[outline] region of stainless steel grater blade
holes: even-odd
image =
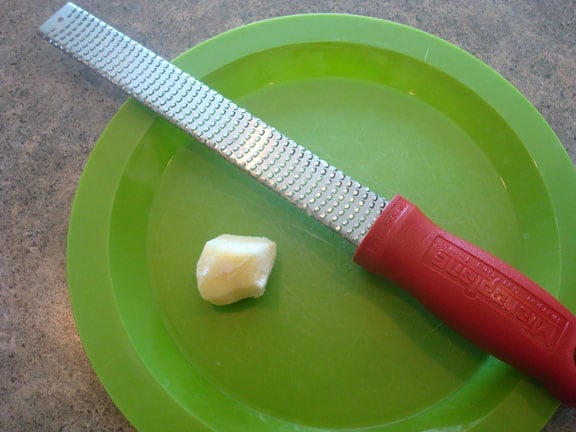
[[[119,86],[126,92],[224,157],[325,225],[337,232],[357,246],[386,206],[387,201],[328,163],[236,104],[104,22],[72,3],[68,3],[38,29],[50,42]]]
[[[398,283],[447,324],[488,352],[541,381],[553,395],[565,403],[576,406],[576,317],[547,291],[502,260],[435,225],[416,206],[400,196],[387,201],[218,93],[72,3],[68,3],[40,28],[40,32],[54,44],[117,84],[131,95],[205,144],[322,223],[357,245],[354,260],[366,269]]]

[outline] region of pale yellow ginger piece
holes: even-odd
[[[209,241],[205,245],[197,264],[196,273],[198,289],[202,298],[216,305],[226,305],[250,297],[258,298],[264,294],[267,282],[276,257],[276,243],[264,237],[258,237],[223,234]]]

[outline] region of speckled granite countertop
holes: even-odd
[[[66,233],[70,207],[82,168],[98,136],[125,99],[121,92],[59,53],[36,35],[36,28],[62,5],[62,1],[0,0],[0,196],[1,200],[0,331],[0,431],[116,431],[133,429],[111,401],[91,369],[76,332],[69,303],[65,269]],[[505,1],[471,0],[442,2],[399,0],[382,2],[362,0],[338,1],[217,0],[175,1],[79,1],[78,4],[123,30],[152,49],[169,58],[214,35],[249,22],[277,16],[309,12],[338,12],[373,16],[411,25],[451,41],[480,58],[510,80],[537,108],[552,126],[574,161],[576,154],[576,2],[569,0],[513,0]],[[544,430],[548,432],[576,431],[576,410],[562,407]]]

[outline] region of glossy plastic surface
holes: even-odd
[[[537,379],[560,401],[571,406],[576,406],[576,317],[545,290],[516,269],[487,252],[440,228],[424,215],[416,206],[400,196],[396,196],[385,209],[357,249],[354,260],[368,270],[392,280],[408,291],[441,320],[489,353]]]
[[[170,125],[130,100],[111,122],[94,149],[80,183],[71,218],[69,240],[69,282],[73,308],[82,341],[100,379],[120,409],[141,430],[218,430],[282,431],[355,428],[385,431],[440,430],[539,430],[558,405],[541,387],[473,346],[437,320],[401,289],[352,263],[353,247]],[[572,309],[575,305],[575,170],[550,128],[523,97],[489,68],[457,48],[422,32],[380,20],[352,16],[312,15],[282,18],[243,27],[210,40],[179,57],[175,62],[385,197],[400,193],[419,205],[438,224],[513,263]],[[268,236],[278,243],[278,257],[264,297],[216,309],[198,297],[193,269],[205,241],[222,233]]]

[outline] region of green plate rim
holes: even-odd
[[[135,426],[144,430],[211,429],[172,399],[147,369],[130,343],[130,339],[117,313],[109,264],[109,229],[115,194],[122,174],[134,148],[157,117],[133,100],[128,100],[111,120],[92,151],[80,180],[71,212],[67,250],[68,281],[73,312],[82,342],[97,375],[118,407]],[[457,79],[493,107],[516,133],[538,167],[555,213],[559,239],[570,239],[576,236],[576,200],[565,198],[576,195],[576,171],[563,146],[541,115],[515,87],[483,62],[448,42],[414,28],[380,19],[353,15],[327,14],[304,14],[269,19],[228,31],[196,46],[173,61],[200,78],[232,61],[262,50],[298,43],[327,42],[355,43],[394,51],[419,59]],[[519,406],[526,410],[526,418],[536,430],[544,425],[558,405],[528,378],[522,378],[513,392],[487,417],[479,420],[472,428],[481,430],[509,420],[510,412],[519,412]],[[571,310],[576,310],[576,293],[570,292],[569,287],[576,285],[576,271],[570,263],[576,262],[576,248],[565,240],[561,245],[560,286],[559,298]],[[92,174],[104,168],[107,174],[103,177]],[[139,122],[124,122],[126,117],[137,118]]]

